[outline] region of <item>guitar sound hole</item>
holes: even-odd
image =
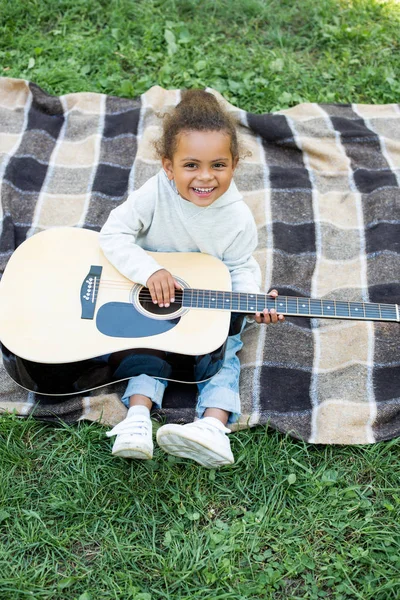
[[[169,307],[161,307],[158,305],[153,303],[150,297],[149,292],[147,288],[142,288],[139,294],[139,302],[145,311],[158,316],[164,316],[173,314],[177,312],[181,309],[181,303],[177,302],[171,303]]]

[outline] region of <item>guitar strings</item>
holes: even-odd
[[[102,280],[98,286],[99,287],[116,289],[125,290],[130,290],[136,284],[126,284],[123,282]],[[200,292],[210,294],[221,294],[228,293],[233,297],[237,297],[241,295],[245,296],[248,295],[246,292],[234,292],[227,290],[215,290],[201,289],[185,288],[187,292]],[[143,287],[139,292],[140,297],[151,297],[150,290],[149,292],[148,288]],[[183,296],[185,290],[178,290],[178,288],[175,292],[175,298]],[[275,301],[275,299],[266,294],[257,294],[257,296],[269,299],[271,301]]]
[[[98,284],[99,286],[104,287],[114,288],[125,289],[130,289],[136,284],[132,283],[126,283],[117,281],[109,280],[101,280],[100,284]],[[184,291],[178,289],[177,288],[176,293],[181,293]],[[144,287],[143,285],[143,289],[148,289]]]
[[[201,288],[187,288],[183,289],[175,289],[175,295],[183,294],[184,291],[203,292],[218,294],[225,293],[232,294],[233,296],[238,295],[249,295],[249,292],[234,292],[230,290],[212,290]],[[99,287],[104,287],[124,289],[131,289],[137,284],[133,283],[129,283],[120,282],[116,280],[105,280],[101,279],[100,283],[95,284]],[[268,298],[272,300],[273,298],[267,294],[253,294],[255,295],[264,297]],[[149,289],[143,286],[139,293],[142,295],[144,293]]]
[[[286,306],[283,310],[286,315],[300,316],[303,314],[298,304],[300,300],[310,302],[309,307],[310,314],[304,312],[304,316],[320,318],[327,318],[365,320],[384,320],[394,322],[398,321],[398,309],[396,304],[370,302],[370,303],[342,300],[317,299],[304,297],[278,296],[274,298],[267,294],[255,294],[255,307],[249,305],[249,293],[227,291],[232,297],[232,307],[218,306],[218,299],[216,308],[227,308],[231,310],[245,311],[252,314],[256,311],[260,311],[264,308],[273,308],[279,312],[278,300],[285,301]],[[203,296],[189,296],[188,300],[191,304],[195,300],[198,308],[205,308],[205,303],[210,301],[210,294],[208,298],[205,293],[219,295],[225,291],[185,288],[175,291],[174,301],[169,303],[183,306],[184,296],[184,291],[197,293],[202,292]],[[104,280],[96,280],[95,289],[99,290],[100,286],[123,292],[130,290],[137,284],[133,282],[127,282],[115,280]],[[149,290],[143,286],[138,294],[140,302],[156,304],[153,300]],[[324,312],[327,302],[333,306],[334,312],[330,313]],[[311,305],[311,301],[321,304],[318,308],[321,312],[315,312],[317,307]],[[289,302],[295,300],[297,307],[289,306]],[[258,301],[262,297],[264,306],[259,306]],[[368,313],[368,311],[380,311],[375,314]],[[248,297],[241,299],[241,294]],[[360,309],[362,313],[355,313]],[[233,306],[236,301],[237,307]],[[243,300],[246,306],[242,305]]]
[[[104,283],[102,281],[98,287],[108,288],[113,289],[128,290],[132,289],[133,285],[131,284],[127,284],[115,282],[110,282]],[[141,296],[146,294],[151,295],[147,288],[143,287],[140,291],[139,293]],[[175,292],[175,296],[183,295],[183,290],[176,290]]]
[[[102,286],[117,290],[126,291],[132,288],[133,284],[121,282],[114,280],[101,280],[97,287]],[[139,293],[139,300],[143,302],[150,302],[155,304],[148,288],[143,287]],[[183,294],[184,290],[175,290],[174,302],[170,304],[177,304],[182,306],[183,300]],[[265,300],[266,298],[269,303],[269,308],[276,308],[276,299],[264,294],[258,294]],[[190,288],[186,288],[186,291],[203,292],[207,292],[210,296],[211,293],[218,294],[224,293],[224,291],[209,290],[203,289],[199,290]],[[248,295],[245,293],[226,291],[231,295],[233,300],[239,302],[243,301],[240,297],[241,294]],[[196,300],[204,305],[204,303],[210,300],[210,297],[205,296],[189,299]],[[246,308],[250,311],[250,306]],[[248,304],[248,300],[244,302]],[[220,305],[219,308],[223,308]]]
[[[132,289],[134,284],[121,282],[114,280],[101,280],[100,284],[98,284],[98,287],[108,288],[117,290],[126,291]],[[143,287],[139,293],[139,300],[153,302],[150,292],[147,288]],[[175,290],[174,303],[182,303],[184,290]],[[224,291],[208,290],[204,289],[198,290],[194,290],[191,288],[186,288],[186,291],[196,291],[206,292],[209,294],[213,293],[215,294],[224,293]],[[226,291],[236,300],[240,300],[240,292],[236,292]],[[258,295],[269,300],[273,304],[275,303],[275,299],[267,295],[260,294]],[[206,297],[200,298],[197,299],[204,302],[210,299]],[[241,294],[246,295],[246,292]]]
[[[254,295],[259,299],[262,298],[272,305],[276,305],[277,300],[281,299],[311,302],[329,303],[338,308],[339,314],[343,310],[350,310],[353,304],[361,307],[370,308],[383,309],[388,308],[392,309],[396,307],[396,304],[375,302],[367,302],[342,300],[324,299],[309,298],[305,297],[286,296],[279,296],[274,298],[267,294],[261,294],[259,293]],[[97,288],[101,287],[124,291],[132,289],[135,284],[134,282],[126,282],[122,281],[101,279],[96,285]],[[225,294],[224,290],[216,290],[185,288],[185,289],[175,289],[175,300],[183,300],[184,291],[191,292],[200,292],[210,294]],[[139,293],[140,297],[143,301],[152,300],[151,295],[149,290],[143,286]],[[249,296],[248,292],[239,292],[225,291],[229,294],[236,300],[242,300],[239,296]],[[200,301],[209,299],[206,296],[197,298]],[[342,305],[344,303],[348,308],[344,309]],[[324,316],[330,316],[325,313]]]

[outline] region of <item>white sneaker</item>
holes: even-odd
[[[116,439],[112,449],[112,454],[116,456],[127,458],[145,459],[152,459],[153,455],[152,424],[150,418],[140,415],[132,415],[123,420],[110,431],[106,432],[107,438],[116,435]]]
[[[213,468],[234,463],[234,458],[230,446],[230,441],[226,434],[230,431],[218,419],[211,417],[206,417],[191,423],[183,425],[173,424],[168,424],[161,427],[157,432],[157,441],[160,447],[166,452],[175,456],[192,459],[201,465],[208,468]]]

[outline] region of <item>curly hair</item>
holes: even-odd
[[[233,160],[239,158],[239,146],[235,123],[234,119],[231,116],[220,104],[214,95],[201,89],[184,90],[180,102],[171,113],[167,113],[164,117],[163,124],[163,132],[161,137],[155,144],[156,151],[161,158],[167,158],[172,160],[178,144],[178,135],[183,131],[221,131],[230,136],[230,148]]]

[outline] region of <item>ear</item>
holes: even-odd
[[[239,157],[237,155],[237,157],[233,159],[233,170],[234,172],[237,166],[239,161]]]
[[[174,179],[173,166],[172,162],[169,158],[163,157],[162,160],[162,164],[163,168],[167,175],[168,179],[172,181]]]

